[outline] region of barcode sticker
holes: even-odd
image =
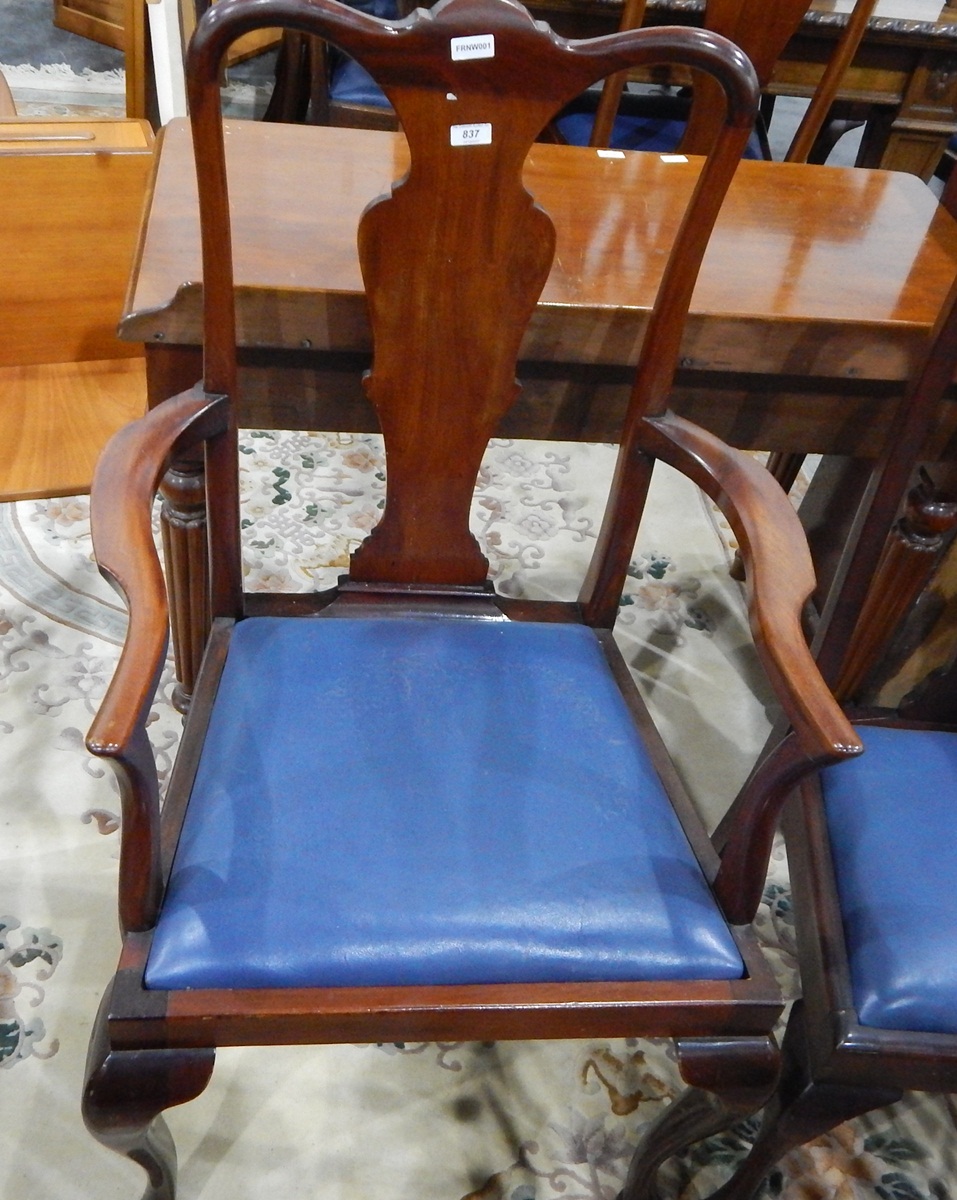
[[[492,141],[492,123],[475,123],[473,124],[459,124],[450,126],[450,146],[490,145]]]
[[[451,57],[453,61],[461,61],[492,58],[495,56],[495,40],[492,34],[467,37],[455,37],[450,39],[451,51]]]

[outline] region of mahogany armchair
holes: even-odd
[[[750,1152],[714,1200],[750,1200],[785,1153],[868,1111],[895,1103],[907,1091],[957,1091],[957,927],[938,898],[957,874],[957,672],[954,664],[928,679],[895,711],[847,705],[866,752],[860,758],[804,780],[783,813],[803,993],[786,1024],[783,1073]],[[903,405],[883,459],[874,468],[869,514],[846,556],[822,619],[817,658],[839,695],[853,696],[862,679],[861,662],[873,655],[871,623],[886,628],[881,612],[908,583],[892,540],[882,552],[866,526],[883,527],[895,506],[957,367],[957,285],[955,281]],[[945,521],[954,505],[941,503],[937,511]]]
[[[758,89],[749,64],[732,44],[704,31],[632,31],[574,44],[559,39],[512,0],[448,0],[399,22],[383,22],[331,0],[224,0],[205,15],[191,44],[188,72],[204,245],[205,380],[122,432],[103,456],[94,487],[93,522],[98,561],[130,606],[129,638],[87,745],[115,768],[124,805],[120,879],[121,960],[96,1022],[82,1107],[92,1134],[148,1171],[147,1198],[173,1196],[176,1158],[161,1112],[202,1092],[218,1045],[640,1035],[675,1037],[687,1092],[649,1132],[635,1158],[625,1195],[651,1196],[658,1165],[672,1152],[762,1105],[776,1079],[778,1056],[772,1033],[782,1003],[749,926],[761,894],[778,805],[806,773],[857,754],[860,744],[817,671],[801,632],[800,613],[814,580],[799,524],[781,491],[754,461],[666,411],[686,312],[707,239],[753,121]],[[326,38],[370,71],[400,115],[412,153],[409,174],[363,214],[357,234],[376,351],[365,387],[379,417],[388,459],[386,509],[337,588],[309,595],[244,594],[240,560],[234,307],[217,66],[231,39],[263,24]],[[487,562],[467,523],[483,449],[515,397],[518,347],[555,253],[555,228],[522,185],[521,167],[537,133],[569,99],[611,72],[666,60],[710,73],[728,96],[726,118],[706,161],[661,166],[686,172],[689,199],[644,344],[604,522],[577,602],[535,602],[496,595],[487,582]],[[744,547],[754,639],[792,730],[752,777],[722,859],[714,853],[616,647],[612,628],[655,460],[689,474],[723,509]],[[150,528],[150,502],[169,457],[193,445],[205,446],[211,568],[211,634],[162,814],[146,722],[167,642],[167,604]],[[248,938],[250,922],[270,926],[266,942]]]

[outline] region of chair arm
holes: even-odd
[[[737,536],[746,571],[749,619],[758,654],[803,751],[810,756],[838,759],[860,753],[862,747],[848,719],[822,677],[811,654],[802,628],[801,613],[815,586],[815,574],[802,525],[785,493],[767,470],[749,455],[736,450],[697,426],[671,413],[646,420],[642,443],[653,455],[689,476],[717,504]]]
[[[108,759],[119,784],[123,818],[119,873],[119,918],[122,932],[148,930],[155,922],[162,890],[159,829],[159,790],[154,758],[145,726],[165,659],[168,636],[168,608],[165,585],[152,534],[152,502],[169,459],[179,451],[225,430],[229,412],[225,396],[208,396],[199,386],[161,404],[146,416],[122,429],[108,444],[97,465],[91,493],[91,517],[96,555],[102,574],[126,601],[131,619],[117,669],[86,739],[90,754]]]
[[[775,831],[782,807],[800,781],[813,771],[861,753],[863,746],[817,668],[802,631],[801,612],[814,587],[815,578],[804,530],[789,500],[772,476],[750,456],[735,450],[702,429],[670,413],[643,422],[642,447],[688,476],[716,502],[736,533],[745,567],[750,623],[757,651],[792,728],[781,741],[759,762],[712,839],[722,858],[713,882],[715,894],[731,923],[750,923],[761,899]]]
[[[153,699],[165,658],[168,635],[168,604],[164,579],[152,534],[152,503],[171,455],[226,429],[227,398],[208,395],[198,386],[162,403],[139,420],[128,425],[111,439],[99,460],[91,489],[91,522],[95,552],[100,572],[123,598],[129,610],[129,627],[116,671],[88,734],[87,749],[96,756],[115,757],[131,744],[137,724],[143,724]]]

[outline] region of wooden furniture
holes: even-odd
[[[161,123],[157,102],[148,9],[159,3],[174,3],[179,10],[179,20],[182,45],[186,46],[195,26],[197,12],[203,12],[212,0],[54,0],[58,5],[80,6],[110,3],[119,19],[119,23],[106,29],[99,25],[91,26],[87,21],[82,28],[67,24],[61,26],[123,49],[126,81],[126,115],[131,118],[150,120],[157,128]],[[277,30],[259,30],[247,37],[239,39],[228,56],[227,63],[231,65],[263,52],[276,44],[279,36]],[[76,21],[64,13],[64,19]]]
[[[396,129],[395,113],[366,72],[332,48],[287,32],[277,73],[277,86],[267,119],[311,120],[315,123],[363,128]],[[621,73],[605,82],[596,114],[593,93],[579,98],[548,130],[557,140],[602,147],[612,144],[629,149],[674,149],[688,109],[678,97],[666,102],[659,97],[622,96],[626,81]],[[748,55],[763,88],[768,84],[777,61],[808,10],[811,0],[790,0],[770,7],[761,0],[707,0],[702,25],[733,40]],[[865,32],[876,0],[856,0],[850,17],[834,47],[833,55],[815,90],[812,103],[796,135],[789,161],[805,161],[825,120],[844,75]],[[687,153],[696,153],[710,144],[717,98],[705,79],[700,81],[700,101],[682,146]],[[359,0],[351,5],[387,20],[407,15],[411,6],[390,0]],[[647,9],[646,0],[626,0],[621,9],[620,29],[640,28]],[[620,138],[612,138],[612,126],[623,99],[633,119],[622,115]],[[762,122],[758,123],[764,157],[770,157]],[[660,115],[662,106],[681,115],[679,122]]]
[[[673,401],[678,411],[742,448],[874,457],[880,452],[889,424],[957,267],[957,226],[918,179],[895,173],[743,162],[730,188],[692,304]],[[286,397],[290,380],[300,385],[312,429],[360,430],[378,428],[358,382],[371,345],[352,230],[365,206],[407,170],[405,139],[388,133],[241,122],[229,125],[228,160],[233,192],[243,423],[257,428],[296,425]],[[526,164],[526,181],[556,221],[559,251],[521,350],[523,393],[500,427],[503,435],[617,441],[634,363],[658,276],[653,251],[635,236],[633,214],[647,210],[665,241],[697,169],[696,163],[664,163],[654,154],[605,159],[584,148],[535,145]],[[188,129],[175,121],[161,135],[154,186],[121,336],[146,344],[150,403],[156,404],[200,377],[202,271]],[[189,693],[205,639],[203,551],[179,546],[171,569],[178,674]],[[166,486],[167,516],[180,539],[202,537],[202,494],[195,468],[188,468]],[[287,231],[308,222],[315,193],[325,197],[317,233],[324,251],[309,261],[297,253]],[[955,413],[947,403],[925,458],[950,456]]]
[[[626,93],[627,75],[620,73],[605,81],[592,119],[586,109],[584,122],[567,113],[555,124],[569,142],[600,147],[614,145],[624,148],[647,149],[671,149],[676,133],[684,153],[696,153],[710,141],[719,108],[706,80],[696,81],[688,124],[673,119],[660,129],[648,129],[648,115],[655,116],[655,99]],[[762,88],[766,89],[779,58],[807,12],[811,0],[793,0],[770,7],[762,0],[707,0],[703,16],[704,27],[730,38],[749,56]],[[796,132],[785,159],[794,163],[807,161],[864,34],[876,0],[857,0]],[[647,0],[626,0],[622,8],[621,28],[639,27],[645,17]],[[763,122],[759,122],[756,130],[761,142],[754,156],[771,157]],[[640,105],[631,120],[622,105]]]
[[[58,28],[121,50],[125,49],[124,18],[124,7],[127,0],[53,0],[53,22]]]
[[[785,1068],[751,1151],[714,1200],[746,1200],[757,1195],[768,1172],[788,1151],[869,1110],[897,1102],[904,1090],[945,1091],[957,1089],[957,987],[952,922],[941,916],[939,907],[957,867],[953,797],[957,771],[957,726],[954,722],[954,669],[898,713],[856,709],[850,712],[866,750],[860,759],[802,783],[784,815],[803,995],[790,1014],[784,1042]],[[909,426],[928,422],[957,367],[957,286],[955,282],[899,423],[900,443],[888,449],[875,490],[876,504],[893,505],[922,435]],[[832,606],[840,615],[821,639],[822,666],[836,681],[853,669],[854,643],[846,637],[860,611],[862,554],[849,552],[845,577]],[[954,504],[945,518],[953,523]]]
[[[143,122],[70,119],[53,121],[14,118],[0,121],[0,207],[4,215],[2,226],[3,265],[0,292],[0,402],[4,432],[0,452],[0,500],[88,492],[97,457],[111,435],[146,409],[146,386],[142,347],[118,340],[116,331],[136,242],[152,159],[152,133]]]
[[[357,128],[396,130],[398,126],[395,113],[385,96],[365,70],[342,52],[318,39],[287,30],[282,38],[276,73],[276,85],[264,116],[266,120],[310,122],[317,124]],[[407,16],[414,6],[409,0],[354,0],[350,6],[382,19],[392,20]]]
[[[160,1113],[203,1089],[219,1044],[634,1035],[676,1036],[688,1093],[648,1135],[625,1187],[630,1200],[651,1195],[662,1158],[760,1103],[776,1073],[772,1028],[781,1003],[747,927],[762,890],[776,808],[805,772],[858,753],[856,738],[820,679],[800,631],[799,613],[814,580],[798,522],[781,491],[753,461],[666,410],[685,314],[711,227],[753,121],[758,88],[746,60],[732,44],[690,30],[677,35],[637,31],[571,48],[534,22],[515,0],[448,0],[391,37],[378,22],[329,0],[240,0],[206,14],[192,43],[189,74],[200,183],[205,293],[204,380],[124,431],[101,460],[93,495],[93,533],[102,569],[129,601],[131,634],[87,744],[117,770],[124,811],[120,874],[121,964],[97,1020],[84,1095],[85,1120],[100,1141],[146,1167],[151,1198],[173,1196],[174,1157]],[[218,94],[219,60],[234,34],[280,18],[302,32],[331,38],[368,67],[391,94],[409,137],[412,171],[360,220],[357,240],[377,353],[365,387],[383,428],[388,465],[386,509],[337,588],[309,596],[243,595],[239,539],[234,287]],[[608,509],[577,604],[506,600],[488,587],[487,562],[467,525],[472,492],[486,443],[515,399],[516,356],[556,250],[553,223],[522,186],[522,163],[541,127],[567,100],[610,71],[666,58],[712,72],[727,92],[727,125],[694,180],[638,364]],[[688,473],[722,508],[743,542],[758,651],[795,729],[759,771],[721,863],[713,857],[614,643],[611,631],[655,459]],[[167,462],[202,445],[208,474],[212,635],[161,818],[146,723],[167,642],[166,593],[150,530],[152,497]],[[326,250],[304,226],[297,245],[301,259]]]
[[[929,180],[957,126],[957,78],[953,71],[953,43],[957,11],[940,0],[880,0],[854,61],[848,69],[837,98],[859,106],[868,123],[857,165],[908,171]],[[782,54],[766,89],[770,95],[812,96],[846,24],[851,3],[813,0],[808,14]],[[621,0],[534,0],[530,9],[565,37],[592,36],[616,28],[621,12]],[[705,0],[648,0],[645,24],[697,23],[701,21]]]
[[[16,105],[6,80],[4,76],[0,72],[0,118],[6,119],[17,115]]]

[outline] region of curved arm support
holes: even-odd
[[[803,609],[816,584],[805,534],[795,511],[775,480],[751,457],[733,449],[699,427],[670,413],[663,417],[647,419],[641,448],[687,475],[716,503],[736,534],[745,566],[749,616],[758,654],[801,746],[807,754],[843,757],[860,753],[862,747],[847,717],[822,679],[807,644],[800,621]]]
[[[91,493],[91,523],[99,570],[124,599],[129,609],[129,627],[117,669],[86,739],[90,754],[109,759],[119,781],[123,814],[120,878],[120,920],[124,931],[148,928],[153,921],[159,890],[158,820],[159,808],[156,774],[145,726],[166,655],[169,632],[166,588],[152,533],[152,502],[171,455],[226,430],[228,405],[224,396],[210,397],[199,387],[165,402],[115,435],[98,462]]]
[[[740,924],[751,920],[760,900],[772,841],[781,807],[800,780],[813,771],[861,753],[862,743],[818,670],[802,631],[801,612],[816,583],[803,528],[789,500],[771,475],[749,456],[731,448],[699,427],[671,414],[646,420],[640,439],[643,449],[687,475],[718,505],[737,536],[745,566],[750,624],[758,655],[791,726],[791,732],[761,762],[734,803],[733,814],[722,826],[723,853],[714,887],[729,919]]]
[[[806,776],[853,753],[849,747],[844,754],[812,756],[804,750],[793,729],[768,753],[751,774],[713,838],[721,856],[720,866],[711,886],[729,921],[735,925],[752,922],[762,896],[775,832],[783,804]]]

